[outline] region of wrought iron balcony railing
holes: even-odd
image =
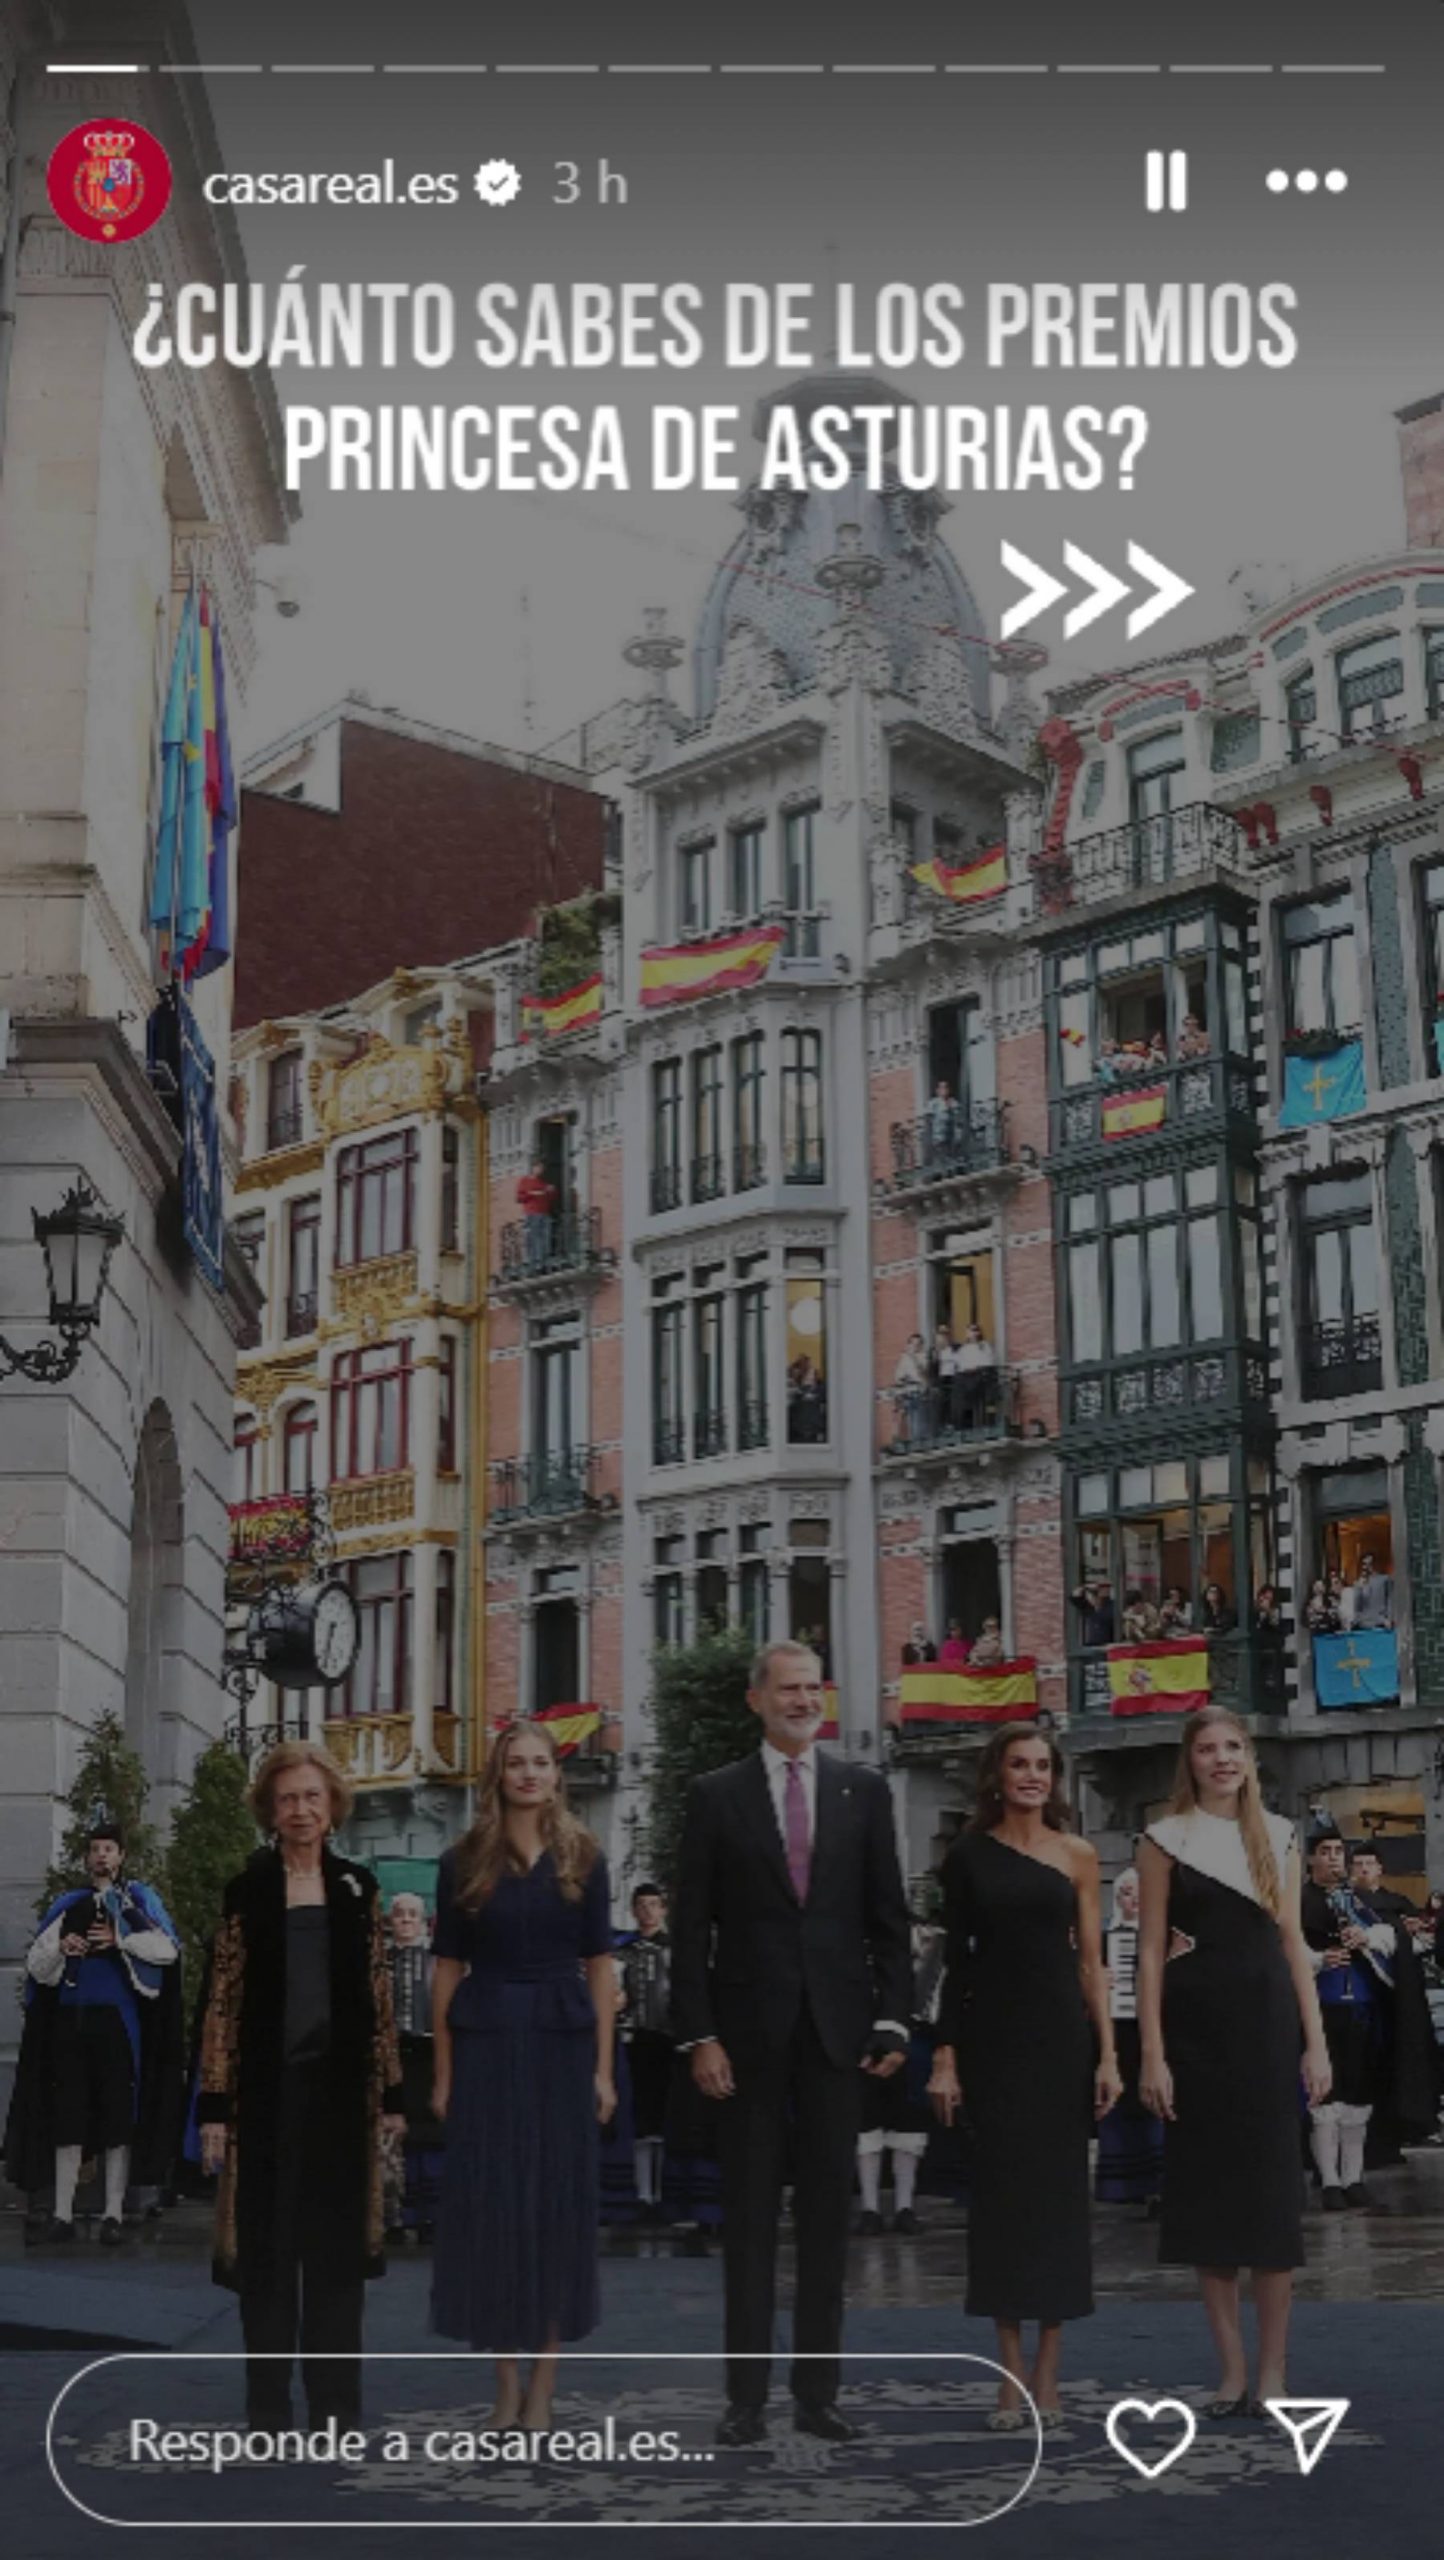
[[[1016,1373],[995,1367],[973,1369],[928,1386],[899,1388],[892,1391],[893,1431],[886,1453],[890,1456],[919,1456],[1017,1436],[1019,1429]]]
[[[788,1151],[784,1161],[783,1178],[786,1183],[798,1185],[820,1185],[826,1181],[825,1158],[819,1143],[810,1143]]]
[[[682,1463],[686,1455],[686,1438],[684,1425],[678,1417],[654,1420],[653,1435],[653,1465],[666,1466]]]
[[[768,1411],[765,1401],[759,1398],[744,1398],[740,1403],[738,1417],[738,1447],[741,1452],[767,1448],[769,1441]]]
[[[995,1099],[967,1102],[951,1099],[935,1102],[916,1119],[892,1125],[890,1133],[894,1190],[910,1191],[995,1170],[1006,1161],[1005,1106]]]
[[[765,1149],[760,1143],[744,1142],[733,1147],[733,1189],[740,1192],[761,1186],[766,1179],[766,1164]]]
[[[690,1198],[694,1204],[707,1202],[726,1196],[725,1160],[720,1153],[697,1156],[693,1158],[690,1171]]]
[[[683,1199],[683,1176],[680,1164],[668,1163],[654,1166],[651,1172],[649,1187],[651,1210],[655,1215],[680,1207]]]
[[[512,1287],[552,1275],[599,1268],[612,1258],[601,1244],[601,1210],[594,1208],[545,1216],[525,1217],[503,1226],[500,1238],[500,1266],[496,1278],[499,1285]]]
[[[1089,835],[1074,844],[1039,876],[1045,911],[1055,913],[1181,879],[1219,864],[1241,870],[1247,865],[1246,838],[1231,814],[1210,802],[1195,802]]]
[[[693,1416],[693,1455],[699,1459],[709,1458],[725,1453],[727,1446],[727,1417],[723,1409],[699,1409]]]
[[[1110,1366],[1084,1370],[1065,1378],[1063,1393],[1065,1428],[1091,1434],[1100,1427],[1111,1425],[1135,1426],[1147,1416],[1182,1415],[1205,1408],[1219,1410],[1267,1406],[1269,1394],[1267,1364],[1261,1349],[1220,1344],[1211,1348],[1177,1349],[1117,1361]]]
[[[596,1457],[589,1447],[581,1446],[563,1450],[535,1452],[527,1457],[497,1461],[490,1470],[494,1490],[491,1517],[496,1524],[532,1519],[549,1519],[596,1508]]]
[[[1300,1333],[1300,1366],[1303,1395],[1306,1401],[1321,1401],[1378,1392],[1383,1384],[1383,1359],[1378,1313],[1366,1313],[1305,1325]]]

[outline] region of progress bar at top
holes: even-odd
[[[1384,63],[1055,63],[723,63],[719,64],[643,63],[354,63],[220,63],[216,64],[64,61],[45,64],[48,74],[137,75],[152,70],[176,77],[217,77],[227,75],[388,75],[633,76],[638,75],[855,76],[860,75],[1059,76],[1380,76],[1388,70]]]

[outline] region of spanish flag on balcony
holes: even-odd
[[[600,971],[569,990],[553,995],[524,994],[521,1004],[521,1038],[525,1042],[535,1038],[549,1039],[594,1024],[600,1020],[603,1008],[603,978]]]
[[[838,1692],[835,1684],[829,1682],[824,1689],[824,1714],[822,1723],[819,1728],[817,1739],[828,1742],[835,1742],[839,1735],[838,1704]]]
[[[602,1710],[593,1704],[558,1704],[537,1712],[523,1722],[547,1724],[560,1759],[568,1757],[602,1725]]]
[[[1168,1104],[1167,1087],[1160,1085],[1115,1091],[1104,1094],[1101,1110],[1101,1133],[1104,1139],[1113,1140],[1145,1134],[1162,1126],[1166,1120]]]
[[[768,973],[785,938],[783,925],[753,928],[703,942],[642,950],[640,1000],[644,1009],[751,985]]]
[[[1006,846],[1000,844],[988,849],[972,862],[953,868],[936,855],[924,863],[911,866],[912,876],[922,885],[952,903],[963,904],[992,898],[1003,893],[1007,886]]]
[[[1185,1714],[1208,1704],[1211,1695],[1207,1638],[1201,1635],[1178,1639],[1108,1647],[1107,1657],[1113,1716],[1126,1717],[1152,1713]]]
[[[1037,1708],[1036,1664],[1034,1658],[1021,1657],[986,1668],[942,1668],[935,1664],[903,1670],[900,1683],[900,1719],[903,1726],[1002,1721],[1031,1716]]]

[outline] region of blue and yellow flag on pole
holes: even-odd
[[[1358,1037],[1340,1042],[1335,1048],[1321,1055],[1293,1054],[1286,1059],[1284,1092],[1279,1124],[1281,1128],[1301,1127],[1330,1121],[1362,1110],[1367,1102],[1362,1041]]]
[[[1341,1634],[1315,1635],[1313,1642],[1315,1689],[1319,1707],[1327,1711],[1395,1702],[1399,1695],[1398,1642],[1394,1629],[1353,1629]]]

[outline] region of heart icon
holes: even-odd
[[[1146,2480],[1156,2480],[1188,2452],[1196,2434],[1197,2422],[1192,2409],[1178,2399],[1166,2398],[1151,2404],[1138,2399],[1127,2399],[1115,2404],[1108,2414],[1105,2431],[1114,2450]],[[1177,2423],[1177,2440],[1152,2458],[1134,2449],[1124,2438],[1121,2424],[1132,2415],[1151,2427],[1167,2419]]]

